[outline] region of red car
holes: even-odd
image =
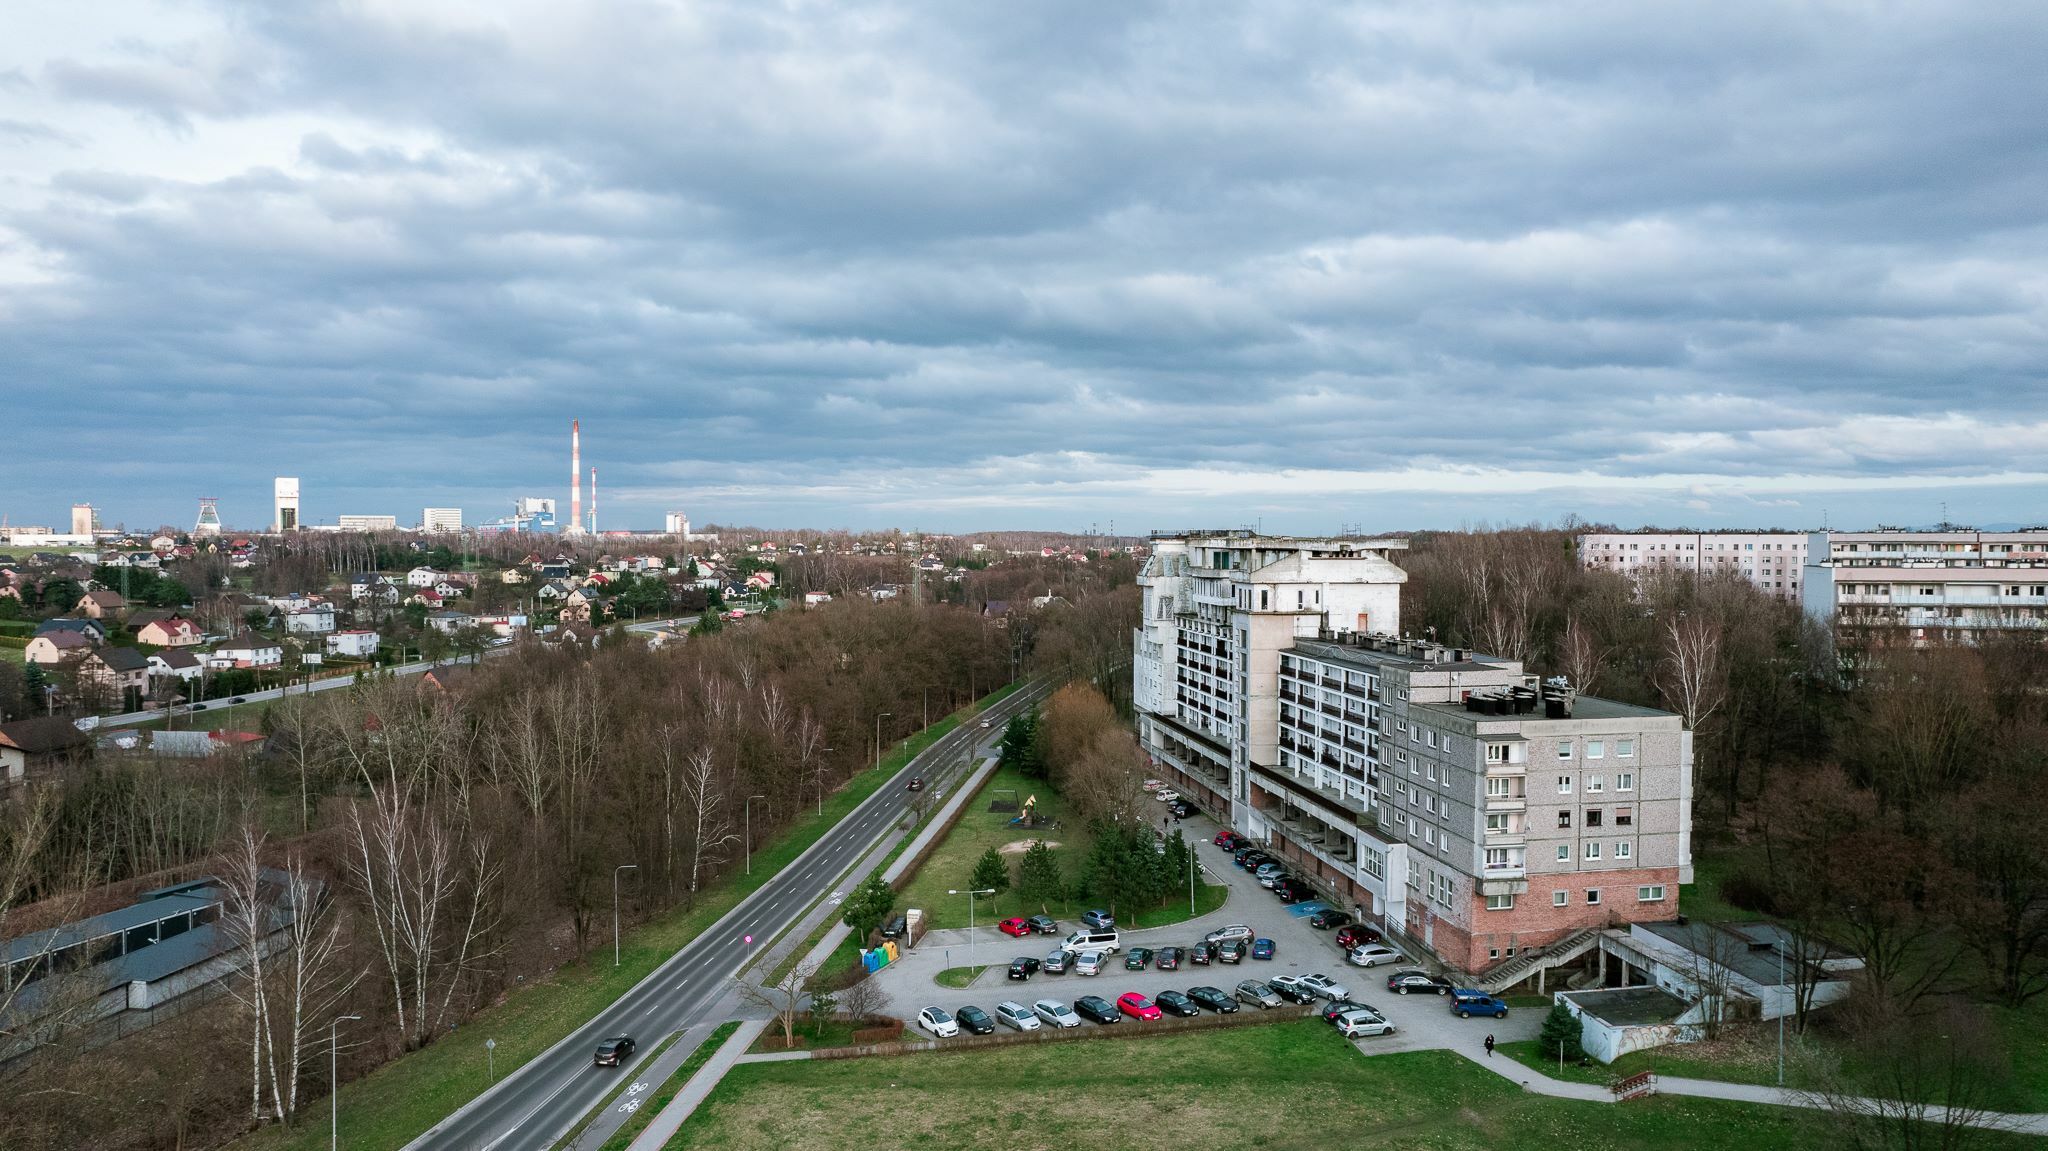
[[[1008,936],[1019,937],[1026,936],[1032,933],[1032,927],[1025,918],[1009,918],[1001,921],[998,925],[1000,931]]]
[[[1215,845],[1229,849],[1233,849],[1241,840],[1234,831],[1225,830],[1218,833],[1212,841]]]
[[[1360,945],[1382,942],[1381,934],[1377,929],[1361,924],[1354,924],[1338,929],[1335,938],[1336,946],[1341,950],[1348,951]]]
[[[1116,1002],[1119,1011],[1142,1021],[1151,1021],[1160,1019],[1163,1012],[1141,993],[1129,992],[1119,996]]]

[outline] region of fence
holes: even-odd
[[[961,1036],[941,1042],[927,1041],[858,1044],[847,1047],[814,1050],[813,1059],[839,1059],[872,1056],[896,1056],[916,1053],[1036,1044],[1078,1042],[1105,1039],[1132,1039],[1150,1036],[1272,1024],[1314,1017],[1318,1013],[1312,1008],[1281,1008],[1255,1012],[1243,1011],[1228,1015],[1207,1014],[1188,1018],[1166,1018],[1134,1026],[1101,1026],[1054,1029],[1042,1027],[1037,1031],[981,1036]]]

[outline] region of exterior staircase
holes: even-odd
[[[1604,928],[1587,928],[1541,950],[1518,955],[1515,959],[1494,968],[1476,981],[1478,987],[1495,995],[1536,973],[1540,969],[1568,962],[1586,953],[1598,944]]]

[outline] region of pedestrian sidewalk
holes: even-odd
[[[1826,1105],[1806,1093],[1783,1088],[1658,1075],[1655,1084],[1656,1093],[1758,1104],[1819,1109]],[[1555,1080],[1503,1054],[1490,1057],[1461,1047],[1452,1049],[1474,1063],[1533,1092],[1552,1097],[1603,1103],[1618,1102],[1611,1091],[1603,1086]],[[2048,1137],[2048,1114],[2019,1114],[1987,1112],[1967,1117],[1970,1126]],[[1868,1115],[1898,1115],[1902,1109],[1898,1103],[1862,1097],[1850,1103]],[[1945,1120],[1947,1108],[1929,1104],[1912,1117],[1936,1124]]]
[[[632,1142],[628,1151],[658,1151],[672,1139],[682,1124],[748,1050],[768,1024],[768,1020],[746,1020],[690,1079],[670,1102]]]
[[[651,1099],[653,1094],[709,1037],[719,1024],[715,1022],[704,1022],[688,1028],[650,1064],[636,1075],[634,1081],[607,1106],[596,1114],[571,1145],[572,1149],[601,1147],[635,1113]]]

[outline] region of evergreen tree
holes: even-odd
[[[851,892],[842,902],[842,919],[863,941],[882,924],[895,906],[896,893],[877,870]]]
[[[1562,1058],[1568,1062],[1578,1062],[1586,1057],[1581,1040],[1581,1022],[1561,1003],[1553,1006],[1544,1021],[1539,1037],[1539,1049],[1545,1059],[1557,1059],[1562,1045]]]
[[[1036,709],[1010,719],[997,746],[1003,765],[1029,778],[1044,780],[1047,776],[1046,764],[1038,740],[1039,717]]]
[[[970,885],[973,889],[993,891],[999,893],[1009,889],[1011,885],[1009,869],[1002,856],[995,848],[990,847],[979,859],[973,869]]]
[[[1039,907],[1042,911],[1054,904],[1064,902],[1065,888],[1056,849],[1039,840],[1033,843],[1025,852],[1020,862],[1018,878],[1018,889],[1023,903]]]

